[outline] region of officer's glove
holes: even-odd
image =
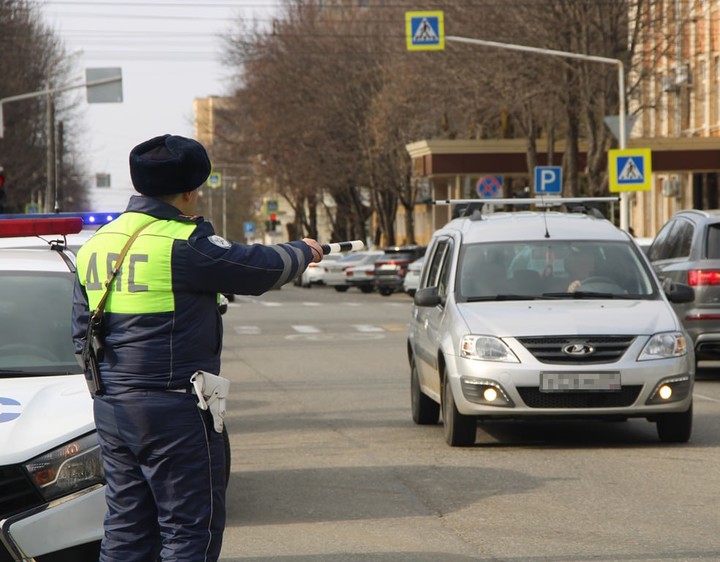
[[[229,391],[230,381],[226,378],[203,371],[197,371],[192,376],[190,380],[198,397],[198,407],[203,410],[210,410],[213,418],[215,431],[219,433],[223,432],[224,419],[226,411],[226,399]]]

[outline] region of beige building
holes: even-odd
[[[630,112],[642,107],[633,131],[634,138],[663,139],[667,146],[675,146],[678,150],[703,146],[709,150],[720,149],[720,0],[667,0],[649,4],[648,30],[641,39],[642,69],[646,76],[637,97],[629,100]],[[678,162],[677,169],[654,174],[652,192],[637,192],[634,198],[632,210],[632,224],[640,235],[652,236],[675,211],[686,208],[706,209],[719,207],[718,192],[720,180],[720,156],[716,151],[714,161],[704,168]]]

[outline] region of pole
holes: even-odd
[[[627,149],[626,128],[626,111],[624,65],[622,60],[613,58],[590,55],[550,49],[546,49],[515,44],[468,38],[456,36],[446,36],[446,41],[451,41],[510,50],[535,53],[600,63],[616,65],[618,69],[619,113],[619,149]],[[629,193],[621,191],[620,200],[620,229],[627,231],[629,227]]]
[[[47,124],[46,169],[46,189],[44,207],[43,212],[48,213],[52,212],[55,172],[54,173],[55,155],[54,128],[54,103],[51,92],[48,88],[47,94],[46,109]]]

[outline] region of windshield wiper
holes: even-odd
[[[542,297],[535,295],[507,294],[500,294],[498,295],[467,297],[466,302],[500,301],[521,300],[535,300]]]
[[[577,291],[573,292],[543,293],[542,297],[553,298],[563,298],[586,299],[609,299],[622,298],[622,296],[611,293],[607,293],[587,291]]]

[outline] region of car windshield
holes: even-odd
[[[657,297],[657,292],[650,274],[633,245],[628,243],[603,241],[533,241],[521,242],[480,243],[466,246],[461,256],[458,288],[460,299],[466,301],[550,298],[605,298],[650,299]]]
[[[78,373],[80,369],[74,355],[71,333],[71,309],[73,285],[73,276],[69,273],[16,273],[4,272],[0,279],[0,377],[31,373],[44,374]]]

